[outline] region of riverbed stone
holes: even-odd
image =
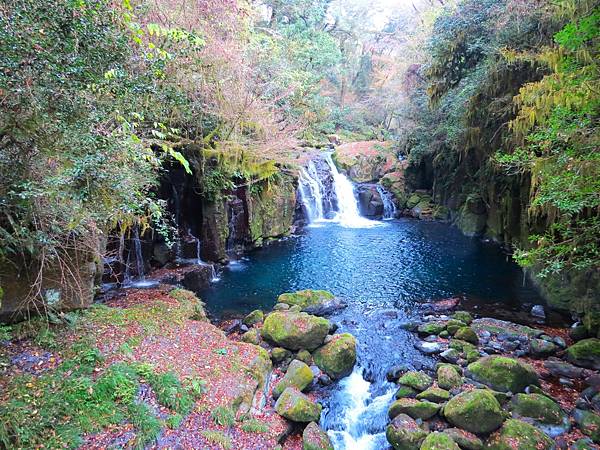
[[[470,325],[473,320],[472,316],[469,312],[465,311],[456,311],[452,316],[453,319],[463,322],[468,325]]]
[[[288,304],[290,306],[298,305],[302,308],[321,304],[326,301],[331,300],[336,297],[332,293],[324,290],[316,290],[308,289],[290,293],[284,293],[278,296],[278,303]]]
[[[485,434],[498,429],[504,420],[504,416],[500,404],[489,390],[479,389],[474,389],[469,391],[465,391],[450,399],[444,408],[444,415],[449,422],[453,425],[476,434]]]
[[[398,381],[399,384],[407,386],[412,388],[418,391],[423,391],[432,385],[433,379],[428,375],[423,372],[419,371],[411,371],[404,374]]]
[[[426,400],[437,403],[448,401],[450,397],[450,392],[444,389],[437,387],[433,386],[418,394],[416,397],[419,400]]]
[[[463,379],[461,375],[457,369],[453,366],[449,364],[440,364],[437,370],[437,383],[440,388],[450,390],[460,387],[463,383]]]
[[[277,345],[290,350],[300,350],[302,349],[313,350],[320,346],[323,342],[328,333],[330,322],[326,319],[301,312],[296,312],[291,311],[279,311],[273,312],[266,317],[261,332],[263,338]]]
[[[241,335],[240,339],[241,341],[253,344],[258,345],[260,344],[261,338],[259,330],[252,328]]]
[[[460,353],[459,351],[455,349],[450,348],[439,354],[441,355],[439,356],[445,361],[453,364],[457,363],[460,358]]]
[[[306,363],[298,360],[293,360],[290,364],[284,376],[273,388],[273,397],[278,398],[285,389],[289,387],[294,387],[300,391],[302,391],[312,383],[314,376],[312,371]]]
[[[573,417],[579,428],[583,433],[591,438],[595,443],[600,444],[600,415],[593,413],[594,412],[578,409],[576,409],[573,414]]]
[[[474,434],[462,429],[458,428],[449,428],[444,430],[444,433],[450,436],[456,444],[458,444],[461,449],[470,450],[482,450],[484,445],[482,440],[480,439]]]
[[[600,370],[600,339],[596,338],[590,338],[588,339],[584,339],[567,348],[566,353],[566,357],[568,361],[575,365],[591,369]]]
[[[470,364],[467,368],[467,376],[496,390],[504,392],[509,391],[513,393],[523,392],[528,385],[539,385],[539,380],[535,369],[530,365],[515,359],[496,355],[484,357],[475,362]]]
[[[454,335],[455,339],[458,339],[470,343],[474,345],[478,345],[479,339],[477,335],[473,329],[469,327],[461,327],[456,331]]]
[[[502,428],[492,435],[488,441],[487,449],[492,450],[506,450],[525,449],[550,450],[554,448],[554,441],[539,429],[525,422],[515,419],[509,419],[503,424]]]
[[[558,349],[557,345],[553,343],[546,340],[540,339],[530,339],[530,354],[535,357],[544,358],[553,355]]]
[[[468,342],[458,339],[452,339],[449,344],[449,347],[456,350],[460,352],[462,357],[467,360],[468,363],[473,362],[480,358],[480,354],[478,348],[474,345]]]
[[[311,353],[306,350],[300,350],[296,355],[296,359],[300,360],[308,365],[312,365],[314,361],[312,356]]]
[[[415,398],[419,393],[420,392],[408,386],[400,385],[395,395],[396,400],[397,399],[404,398]]]
[[[388,416],[392,419],[399,414],[403,413],[408,415],[415,419],[421,419],[426,420],[434,416],[439,411],[440,407],[439,405],[428,401],[421,401],[409,398],[402,398],[393,402],[388,411]]]
[[[341,378],[351,373],[356,361],[356,339],[350,333],[344,333],[339,335],[334,335],[331,341],[316,350],[313,354],[315,364],[332,378],[337,379]]]
[[[386,438],[395,450],[418,450],[428,433],[428,432],[421,428],[416,421],[406,414],[398,414],[386,428]]]
[[[278,363],[284,360],[292,355],[292,353],[288,350],[281,347],[274,347],[271,351],[271,358],[274,363]]]
[[[452,319],[447,322],[446,330],[450,335],[454,335],[459,329],[464,327],[468,325],[464,322],[459,320],[453,319]]]
[[[283,417],[294,422],[318,422],[322,408],[320,404],[316,403],[311,400],[297,389],[292,387],[287,387],[279,397],[275,405],[275,411]]]
[[[543,334],[543,330],[533,328],[498,319],[488,318],[481,318],[473,320],[471,326],[478,334],[482,331],[487,331],[494,335],[503,335],[515,337],[519,337],[522,336],[530,338],[536,338]]]
[[[460,450],[460,448],[454,440],[447,434],[443,432],[434,432],[427,435],[420,448],[420,450]]]
[[[442,345],[436,342],[419,341],[413,345],[415,348],[425,354],[429,355],[433,354],[440,353],[443,349]]]
[[[569,428],[569,422],[567,414],[563,412],[559,405],[547,396],[539,394],[524,394],[520,393],[513,396],[511,404],[513,416],[538,427],[553,438],[564,432]]]
[[[433,321],[427,322],[419,325],[417,330],[419,334],[424,336],[431,335],[437,335],[441,332],[445,330],[447,322],[443,321]]]
[[[325,431],[320,428],[318,424],[314,422],[310,422],[306,427],[303,432],[302,437],[302,450],[334,450],[334,448],[329,437]]]
[[[264,314],[262,310],[258,309],[251,312],[243,319],[243,323],[247,326],[252,326],[263,321],[264,319]]]

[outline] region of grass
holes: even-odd
[[[202,432],[203,437],[208,441],[219,446],[225,450],[231,449],[232,445],[231,439],[228,435],[223,432],[215,430],[207,430]]]
[[[266,433],[270,430],[268,424],[262,422],[256,419],[253,418],[245,420],[240,427],[244,432],[257,433]]]
[[[211,416],[214,423],[221,426],[225,426],[229,427],[235,425],[235,415],[232,408],[223,406],[218,406],[211,412]]]

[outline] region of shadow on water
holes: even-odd
[[[224,270],[219,281],[200,294],[211,314],[218,317],[243,314],[257,308],[270,310],[280,293],[310,288],[328,290],[348,301],[349,307],[330,318],[340,326],[340,330],[352,333],[358,340],[358,362],[354,373],[325,392],[324,411],[321,423],[329,432],[337,449],[374,449],[387,447],[384,434],[387,408],[393,395],[393,385],[387,382],[385,375],[390,367],[403,363],[418,369],[432,367],[435,361],[415,350],[416,337],[402,328],[402,324],[423,317],[422,302],[460,295],[465,296],[471,308],[492,309],[500,305],[505,311],[520,311],[523,304],[541,303],[541,299],[530,285],[524,282],[522,272],[498,246],[463,236],[458,230],[441,223],[402,219],[384,222],[382,226],[367,228],[347,228],[334,224],[306,228],[300,235],[276,242],[253,253]]]

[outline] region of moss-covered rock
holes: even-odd
[[[423,442],[419,450],[460,450],[460,448],[454,440],[448,434],[441,432],[433,432],[428,435]]]
[[[291,306],[297,305],[304,309],[309,306],[317,305],[334,298],[333,294],[324,290],[316,290],[306,289],[308,290],[303,290],[292,293],[283,293],[278,298],[278,302],[290,305]]]
[[[427,322],[420,325],[417,330],[420,335],[437,335],[441,332],[444,331],[448,323],[444,321],[433,321],[431,322]]]
[[[466,323],[459,320],[453,319],[452,319],[447,322],[446,330],[449,334],[453,336],[460,329],[468,325]]]
[[[296,355],[296,359],[300,360],[308,365],[312,365],[314,362],[313,358],[311,354],[311,353],[306,350],[300,350]]]
[[[594,338],[590,338],[581,340],[568,348],[566,352],[566,356],[568,361],[578,366],[593,369],[600,370],[600,339]]]
[[[396,393],[395,392],[395,397],[396,399],[405,398],[415,398],[419,391],[416,390],[408,386],[400,385]]]
[[[356,361],[356,340],[351,334],[345,333],[333,336],[330,342],[319,348],[313,354],[314,362],[319,368],[328,374],[331,378],[338,379],[351,373]]]
[[[257,345],[261,342],[261,338],[259,330],[253,328],[241,335],[240,339],[241,341]]]
[[[469,312],[465,311],[456,311],[452,316],[453,319],[463,322],[468,325],[470,325],[473,320],[472,316]]]
[[[419,426],[416,421],[406,414],[398,414],[386,428],[386,438],[395,450],[418,450],[428,433]]]
[[[453,366],[449,364],[441,364],[437,370],[437,383],[440,388],[449,390],[454,389],[460,387],[463,383],[463,379],[461,375],[457,369]]]
[[[468,327],[462,327],[457,330],[454,335],[455,338],[472,344],[477,346],[479,342],[478,336],[472,328]]]
[[[535,357],[544,358],[553,355],[560,348],[553,343],[543,339],[530,339],[530,351],[531,355]]]
[[[501,425],[504,420],[504,416],[500,404],[489,390],[479,389],[466,391],[452,398],[446,405],[444,409],[444,415],[449,422],[458,427],[473,433],[480,434],[485,434],[494,431]]]
[[[468,342],[458,339],[452,339],[449,344],[449,348],[457,350],[461,353],[461,356],[469,362],[474,362],[480,358],[479,350],[476,346]]]
[[[404,374],[398,381],[399,384],[412,388],[418,391],[423,391],[432,385],[433,381],[431,377],[423,372],[411,371]]]
[[[288,350],[281,347],[274,347],[271,351],[271,358],[273,362],[278,363],[286,359],[292,355],[292,353]]]
[[[481,358],[475,362],[470,364],[467,368],[469,376],[479,382],[499,391],[516,393],[521,392],[529,385],[539,385],[539,380],[537,374],[532,366],[515,359],[501,356],[494,355]]]
[[[262,310],[257,309],[251,312],[243,319],[243,323],[248,326],[252,326],[263,321],[264,319],[264,314]]]
[[[288,387],[281,394],[275,405],[275,410],[278,414],[287,419],[296,422],[318,422],[322,408],[320,404],[314,402],[298,390],[292,387]]]
[[[569,426],[567,415],[563,412],[558,404],[544,395],[538,394],[517,394],[512,399],[512,411],[514,416],[537,426],[551,436],[555,436],[565,431]]]
[[[303,362],[298,360],[293,360],[290,364],[283,378],[277,383],[273,389],[273,394],[274,398],[278,398],[285,389],[289,387],[293,387],[301,391],[308,387],[313,380],[314,376],[309,366]]]
[[[426,400],[438,403],[447,401],[450,397],[450,393],[446,390],[433,386],[422,392],[415,397],[419,400]]]
[[[578,409],[574,412],[573,416],[579,428],[585,435],[590,436],[593,441],[600,444],[600,415],[594,413],[590,411],[587,411]]]
[[[440,407],[439,405],[428,401],[420,401],[415,399],[405,398],[401,398],[392,403],[392,404],[388,410],[388,416],[392,419],[399,414],[403,413],[408,415],[415,419],[421,419],[425,420],[431,418],[439,411]]]
[[[444,430],[444,433],[448,435],[458,444],[460,448],[467,450],[479,450],[483,449],[483,441],[474,434],[464,430],[457,428],[449,428]]]
[[[326,432],[320,428],[318,424],[314,422],[310,422],[306,427],[303,432],[302,437],[303,450],[335,450]]]
[[[487,449],[492,450],[508,450],[523,449],[550,450],[555,447],[553,440],[539,429],[529,424],[517,419],[510,419],[505,422],[500,430],[492,435],[489,440],[487,445]]]
[[[277,311],[270,314],[265,318],[261,333],[263,338],[279,346],[292,350],[298,350],[303,349],[314,350],[322,344],[329,331],[330,326],[330,322],[323,318],[300,312],[290,311]]]

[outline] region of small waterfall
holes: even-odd
[[[143,281],[145,280],[144,269],[144,263],[141,244],[138,227],[136,226],[134,229],[134,236],[133,241],[135,253],[136,266],[137,276],[139,280]]]
[[[307,166],[307,169],[301,168],[299,180],[299,189],[300,197],[306,212],[309,222],[313,222],[324,218],[323,203],[323,199],[324,189],[317,172],[314,162],[310,161]]]
[[[392,197],[392,194],[384,189],[381,185],[377,184],[376,188],[382,200],[384,209],[383,219],[392,219],[396,217],[397,209]]]

